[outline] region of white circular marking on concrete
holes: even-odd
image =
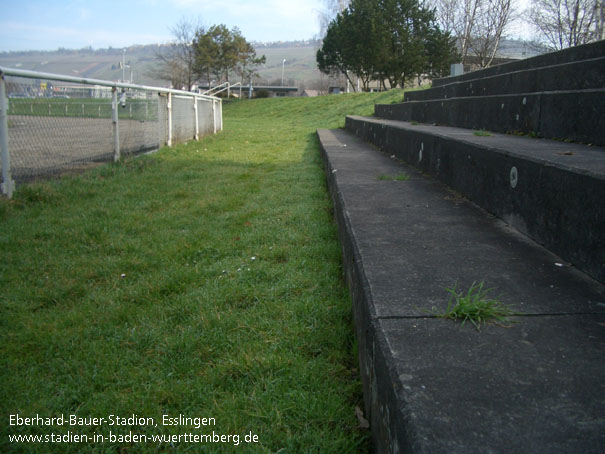
[[[513,166],[510,171],[510,182],[511,188],[515,189],[518,183],[518,171],[516,167],[514,166]]]

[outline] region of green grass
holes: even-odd
[[[483,130],[479,130],[473,131],[473,133],[475,136],[488,137],[492,135],[491,133],[482,129]]]
[[[470,321],[478,331],[482,324],[491,323],[501,324],[510,322],[506,317],[517,314],[510,307],[489,296],[492,289],[484,289],[484,281],[478,284],[474,282],[470,287],[466,293],[457,290],[456,285],[452,288],[446,289],[450,295],[447,309],[442,317],[463,322]]]
[[[378,176],[378,180],[385,181],[408,181],[410,176],[404,173],[400,174],[394,176],[392,175],[380,175]]]
[[[374,102],[388,102],[402,92],[291,99],[270,99],[235,102],[224,106],[225,132],[121,163],[106,165],[83,174],[19,187],[12,201],[0,200],[0,277],[1,339],[0,412],[5,419],[0,430],[0,452],[200,452],[234,452],[233,444],[176,443],[174,447],[145,444],[8,444],[8,434],[93,433],[182,434],[187,433],[258,434],[259,444],[237,446],[238,452],[289,452],[354,453],[368,451],[368,433],[359,429],[354,407],[361,406],[361,389],[348,293],[342,279],[340,251],[314,129],[343,127],[345,114],[372,114]],[[143,427],[65,426],[9,427],[8,415],[17,413],[25,417],[136,415],[161,421],[161,415],[216,418],[216,426],[204,429],[173,426]]]

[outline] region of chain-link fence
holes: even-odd
[[[148,87],[1,68],[2,77],[0,89],[0,145],[2,149],[2,191],[10,197],[14,188],[14,184],[76,168],[84,168],[96,162],[120,159],[124,155],[141,153],[157,149],[164,145],[195,139],[222,130],[222,105],[219,98],[156,87]]]

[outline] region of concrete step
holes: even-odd
[[[562,260],[446,188],[443,184],[388,156],[344,130],[319,130],[319,134],[329,189],[333,199],[343,251],[345,275],[351,290],[367,414],[378,453],[601,453],[605,444],[605,288],[573,267],[559,265]],[[448,302],[447,288],[468,289],[473,282],[484,282],[506,304],[523,313],[508,327],[489,325],[478,331],[468,322],[464,325],[431,315],[444,312]],[[404,174],[410,175],[408,181],[392,181],[380,177]]]
[[[349,116],[346,120],[346,128],[367,142],[437,178],[454,190],[572,264],[601,282],[605,282],[605,150],[598,147],[499,134],[478,137],[470,130],[387,120],[370,117]]]
[[[491,67],[457,76],[448,77],[434,80],[433,87],[435,87],[468,80],[525,70],[535,68],[558,65],[566,63],[599,58],[605,56],[605,40],[596,42],[570,48],[508,63]]]
[[[482,129],[490,131],[506,133],[522,133],[545,138],[569,140],[586,144],[605,145],[605,125],[603,119],[605,108],[605,88],[589,90],[544,92],[504,95],[480,96],[423,101],[411,101],[398,104],[375,105],[375,116],[387,119],[444,125],[472,129]]]
[[[526,69],[484,77],[481,71],[474,72],[475,78],[467,80],[457,81],[423,90],[405,92],[405,101],[417,101],[438,100],[450,98],[482,96],[489,95],[500,95],[557,91],[568,91],[598,89],[605,87],[605,55],[598,58],[543,67]]]

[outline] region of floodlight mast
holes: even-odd
[[[286,60],[287,59],[283,59],[282,66],[282,76],[281,85],[283,88],[284,84],[284,68]]]

